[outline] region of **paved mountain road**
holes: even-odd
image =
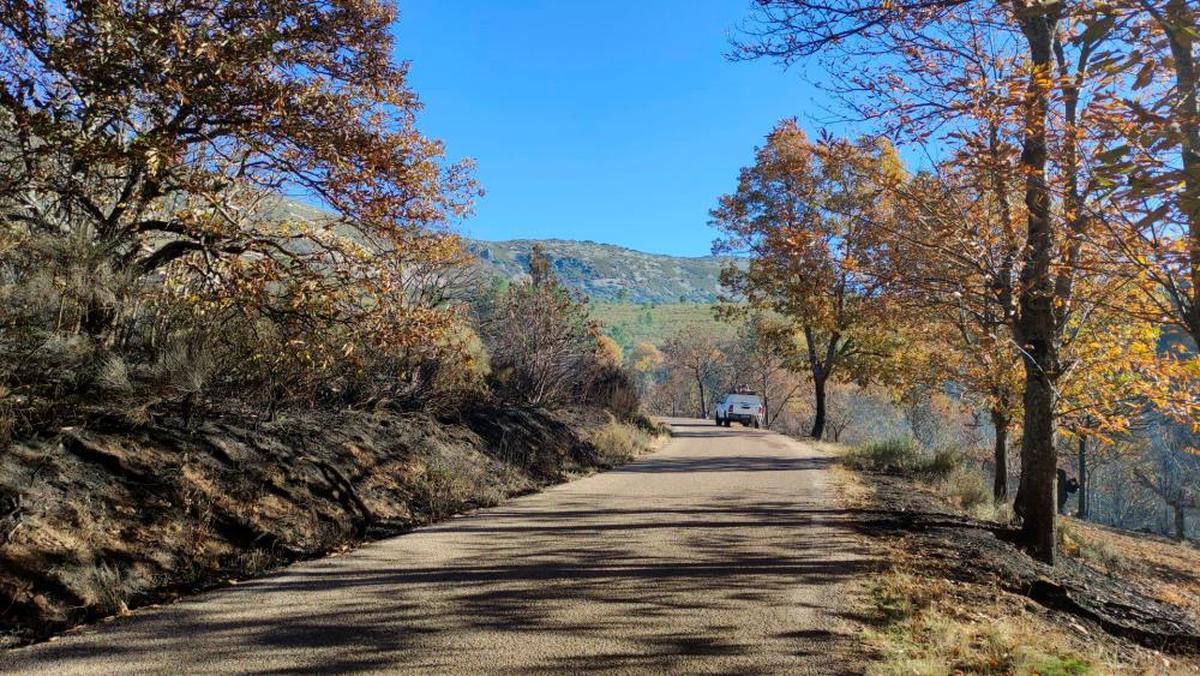
[[[676,437],[660,451],[627,466],[389,540],[369,544],[348,555],[298,564],[273,575],[196,597],[32,647],[0,654],[0,671],[49,673],[310,671],[517,672],[596,670],[635,672],[842,673],[856,671],[854,639],[839,616],[848,584],[869,575],[869,562],[835,503],[827,456],[798,441],[764,431],[716,427],[707,421],[671,420]]]

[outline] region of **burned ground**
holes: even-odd
[[[941,602],[957,622],[988,621],[987,615],[999,612],[1021,614],[1048,632],[1061,632],[1064,645],[1073,645],[1078,654],[1104,655],[1106,667],[1135,665],[1139,668],[1188,665],[1196,669],[1200,643],[1197,616],[1180,598],[1191,598],[1192,588],[1179,589],[1178,580],[1189,575],[1185,568],[1158,567],[1157,572],[1147,571],[1138,560],[1116,563],[1082,555],[1076,546],[1066,546],[1057,566],[1050,567],[1032,560],[1013,543],[1017,532],[1009,525],[965,515],[934,488],[896,473],[866,471],[857,474],[864,490],[851,502],[859,532],[892,548],[897,568],[922,580],[940,585]],[[1109,547],[1107,530],[1066,519],[1069,537],[1094,539],[1089,545]],[[1147,546],[1190,550],[1189,546],[1152,540]],[[1159,561],[1191,561],[1191,557],[1160,557]],[[1136,534],[1121,533],[1119,537],[1139,542]]]
[[[592,471],[616,461],[589,441],[596,430],[614,421],[607,412],[585,409],[552,412],[536,409],[504,409],[482,404],[440,416],[392,411],[308,413],[257,421],[243,414],[216,416],[194,425],[169,419],[136,429],[101,422],[63,429],[47,438],[11,446],[0,458],[0,629],[5,644],[35,641],[82,622],[251,576],[289,562],[347,549],[366,539],[386,536]]]

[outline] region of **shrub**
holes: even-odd
[[[586,377],[591,372],[595,357],[596,329],[589,318],[585,301],[550,281],[540,286],[529,283],[512,285],[508,291],[482,319],[482,334],[491,357],[493,386],[501,397],[531,405],[554,405],[564,403],[582,395]]]
[[[157,279],[136,281],[112,271],[94,245],[72,239],[28,235],[16,249],[0,249],[0,387],[8,394],[0,399],[1,436],[20,437],[95,414],[120,417],[134,426],[150,421],[156,414],[176,410],[190,417],[211,402],[243,403],[272,412],[280,407],[331,404],[341,407],[371,401],[434,397],[446,388],[479,387],[487,359],[480,342],[453,311],[412,308],[387,312],[330,314],[320,308],[293,307],[305,289],[281,281],[267,294],[243,298],[239,287],[210,289],[172,266]]]
[[[929,479],[945,479],[961,468],[964,458],[962,453],[953,447],[946,446],[938,449],[930,456],[919,457],[911,463],[912,471]]]
[[[981,473],[964,468],[958,467],[950,472],[943,480],[941,485],[943,493],[964,510],[978,514],[981,508],[992,505],[993,500],[992,493]]]
[[[600,453],[606,464],[614,465],[629,462],[652,446],[652,438],[650,434],[643,430],[631,425],[615,421],[611,421],[593,434],[590,440],[592,444]]]
[[[589,403],[604,407],[623,418],[633,418],[640,406],[638,389],[621,365],[623,360],[621,349],[615,341],[600,334],[600,327],[590,316],[586,298],[563,287],[555,277],[549,258],[538,246],[534,246],[529,263],[530,280],[494,289],[491,297],[481,298],[477,308],[481,336],[491,358],[490,381],[495,392],[503,398],[529,405],[551,407],[571,403]]]
[[[587,402],[605,408],[624,420],[634,420],[638,415],[640,407],[640,398],[636,387],[629,373],[618,367],[608,366],[599,366],[590,379],[587,394],[585,398]]]
[[[846,457],[846,461],[849,466],[858,469],[885,471],[897,471],[904,472],[910,470],[918,458],[919,454],[916,442],[910,438],[899,437],[857,446]]]

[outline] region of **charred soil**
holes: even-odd
[[[0,457],[0,646],[36,641],[80,623],[238,580],[294,561],[346,550],[365,540],[385,537],[624,461],[591,441],[599,430],[619,423],[606,411],[587,408],[553,411],[509,408],[481,402],[441,416],[385,410],[281,414],[269,422],[233,412],[190,424],[180,417],[133,429],[103,422],[58,430],[56,434],[10,446]]]
[[[1142,571],[1139,562],[1118,563],[1119,555],[1101,558],[1090,556],[1077,540],[1089,538],[1088,547],[1108,550],[1110,543],[1094,539],[1106,535],[1105,530],[1065,519],[1067,538],[1059,563],[1053,568],[1032,560],[1014,544],[1016,529],[996,521],[968,516],[934,488],[912,478],[888,472],[862,471],[855,476],[860,489],[850,501],[861,533],[890,547],[900,575],[936,586],[939,602],[954,623],[987,623],[1001,620],[996,613],[1013,613],[1037,632],[1058,634],[1066,654],[1088,655],[1101,661],[1105,670],[1124,666],[1137,671],[1182,668],[1196,669],[1200,664],[1200,631],[1195,613],[1171,595],[1178,592],[1176,574],[1159,579]],[[1190,549],[1185,545],[1155,541],[1139,545]],[[1138,539],[1132,534],[1121,534],[1122,538]]]

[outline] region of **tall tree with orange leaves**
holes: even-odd
[[[1020,243],[1015,260],[1014,307],[1010,325],[1024,365],[1022,473],[1016,508],[1023,518],[1023,536],[1029,553],[1046,562],[1055,561],[1056,395],[1064,333],[1074,311],[1075,283],[1091,222],[1084,209],[1079,144],[1080,94],[1105,36],[1075,21],[1088,3],[1059,0],[850,0],[841,4],[805,0],[765,0],[759,4],[739,55],[748,58],[773,58],[787,62],[824,55],[833,72],[845,74],[860,66],[863,55],[884,55],[869,76],[843,78],[840,92],[851,109],[920,141],[936,135],[945,140],[964,127],[968,134],[982,128],[989,150],[1003,147],[991,142],[994,134],[1011,129],[1018,152],[1010,177],[1019,182],[1024,205],[1023,224],[1011,223]],[[994,91],[985,76],[994,62],[1002,65]],[[997,92],[991,109],[981,107],[978,92]]]
[[[880,199],[879,186],[871,183],[866,165],[885,171],[899,171],[899,163],[890,147],[865,140],[856,144],[832,140],[814,144],[793,119],[780,122],[757,151],[754,164],[741,170],[736,192],[721,197],[710,222],[723,233],[713,244],[713,253],[747,258],[746,266],[731,263],[722,270],[722,283],[736,304],[726,307],[727,313],[750,309],[775,313],[789,323],[788,330],[801,337],[813,390],[815,414],[810,436],[819,440],[825,433],[827,403],[826,386],[832,378],[847,378],[871,372],[864,364],[882,358],[890,347],[886,297],[876,278],[866,274],[866,262],[886,255],[886,249],[872,236],[874,220],[888,217],[886,200]]]

